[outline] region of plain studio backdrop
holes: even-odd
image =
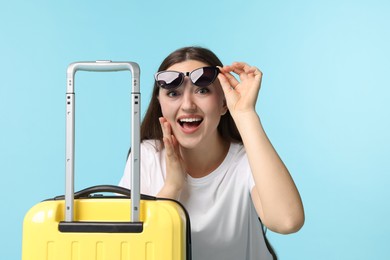
[[[281,259],[389,259],[390,255],[387,245],[390,240],[389,201],[390,168],[388,161],[389,154],[390,72],[390,2],[377,0],[363,1],[326,0],[266,1],[259,0],[215,1],[206,0],[192,1],[133,1],[16,1],[3,1],[0,5],[0,76],[0,166],[2,198],[0,204],[1,245],[2,259],[21,259],[22,225],[24,216],[31,207],[41,201],[64,193],[65,163],[65,108],[66,68],[70,62],[92,60],[136,61],[141,68],[142,113],[148,104],[153,84],[153,74],[164,57],[175,49],[189,45],[198,45],[212,49],[226,65],[234,61],[245,61],[260,68],[264,73],[263,83],[257,105],[257,110],[269,137],[291,172],[301,193],[306,213],[306,223],[300,232],[286,236],[268,231],[267,235]],[[117,184],[122,175],[129,145],[130,74],[126,72],[106,73],[78,72],[76,76],[76,186],[77,190],[97,184]]]

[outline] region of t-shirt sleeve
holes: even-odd
[[[141,145],[141,158],[143,158],[140,167],[140,179],[141,185],[140,190],[142,194],[149,194],[150,180],[150,176],[147,175],[151,171],[146,167],[144,166],[153,163],[151,159],[152,159],[150,155],[143,145]],[[124,187],[128,189],[131,189],[132,181],[131,172],[132,168],[131,155],[130,153],[129,156],[126,162],[126,163],[123,175],[119,182],[118,186]]]
[[[130,189],[131,183],[131,164],[130,153],[129,156],[126,162],[124,172],[120,181],[118,185],[125,188]]]
[[[244,175],[247,181],[246,184],[249,191],[250,193],[255,185],[255,184],[249,162],[246,154],[244,154],[241,159],[239,167]]]
[[[161,189],[164,183],[165,177],[165,163],[164,159],[165,153],[161,150],[159,150],[158,143],[153,140],[146,140],[141,143],[140,152],[140,179],[141,185],[140,190],[142,194],[153,196],[156,196]],[[132,166],[130,154],[127,160],[122,178],[119,182],[119,186],[121,186],[130,189],[131,185],[131,172]]]
[[[252,191],[252,190],[255,185],[255,184],[251,170],[250,172],[248,180],[249,178],[249,184],[248,184],[250,192]]]
[[[245,185],[247,190],[248,189],[250,193],[255,185],[255,184],[247,155],[244,148],[242,148],[239,152],[237,156],[238,160],[238,164],[237,168],[243,178],[243,185]]]

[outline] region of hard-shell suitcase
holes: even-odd
[[[122,260],[133,260],[153,259],[168,260],[191,259],[190,224],[186,210],[177,201],[162,199],[140,195],[140,140],[139,136],[140,120],[140,107],[139,66],[133,62],[95,61],[97,62],[79,62],[70,64],[67,71],[66,118],[66,183],[65,196],[59,196],[39,203],[31,208],[26,214],[23,225],[22,260],[87,260],[91,259]],[[131,191],[117,186],[96,186],[74,193],[74,110],[75,106],[74,79],[77,70],[92,71],[113,71],[130,70],[132,75],[132,117],[131,130],[132,150],[131,154],[132,166],[132,184]],[[114,196],[92,196],[94,193],[111,192]]]

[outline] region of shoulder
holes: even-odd
[[[247,161],[247,154],[244,145],[241,143],[231,143],[231,146],[229,152],[234,159],[235,162],[238,162]]]
[[[141,156],[141,165],[149,167],[156,164],[163,164],[165,160],[165,150],[163,146],[159,140],[143,140],[141,144],[140,150]]]
[[[230,158],[229,159],[230,163],[229,167],[231,171],[235,172],[235,174],[238,174],[241,178],[244,176],[251,176],[251,171],[248,158],[247,155],[244,145],[241,143],[231,143],[231,146],[229,151],[230,155],[229,154]]]
[[[143,152],[154,153],[158,153],[162,151],[163,149],[163,148],[160,141],[158,140],[145,140],[141,142],[141,151]]]

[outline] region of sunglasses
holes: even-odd
[[[210,66],[208,67],[203,67],[196,69],[191,72],[187,72],[183,73],[184,72],[170,71],[162,71],[155,74],[155,80],[158,86],[165,89],[171,90],[179,87],[183,83],[185,76],[188,76],[193,84],[199,87],[206,87],[213,83],[217,77],[219,72],[219,68]]]

